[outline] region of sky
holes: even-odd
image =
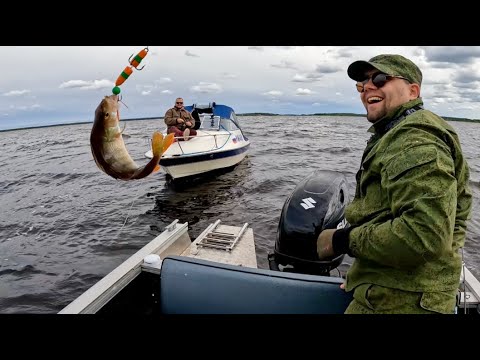
[[[163,116],[174,103],[176,97],[182,97],[186,105],[216,103],[229,105],[238,113],[263,112],[282,114],[347,113],[366,114],[353,80],[349,78],[346,71],[350,63],[357,60],[366,60],[381,53],[400,54],[414,61],[424,73],[421,94],[426,108],[442,116],[480,119],[480,46],[243,46],[151,46],[146,45],[132,46],[0,46],[0,57],[2,61],[2,74],[0,80],[0,130],[67,123],[93,122],[95,109],[105,95],[111,95],[117,78],[125,68],[130,66],[129,57],[148,47],[147,56],[135,70],[120,87],[122,98],[121,119]]]

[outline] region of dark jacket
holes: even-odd
[[[178,129],[183,130],[186,128],[185,124],[178,124],[177,122],[177,118],[182,118],[185,122],[190,120],[191,124],[192,125],[188,128],[194,128],[195,124],[195,120],[192,116],[190,112],[189,112],[183,108],[179,110],[175,107],[168,109],[165,115],[164,120],[166,125],[169,126],[176,126]]]

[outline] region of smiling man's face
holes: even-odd
[[[362,103],[367,111],[367,120],[374,123],[386,116],[388,112],[405,103],[418,97],[418,90],[419,88],[417,84],[411,84],[404,79],[392,77],[381,87],[376,87],[372,81],[372,75],[376,75],[380,71],[373,69],[367,73],[366,76],[369,80],[365,83],[363,92],[360,94]]]

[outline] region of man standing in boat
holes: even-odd
[[[192,116],[191,113],[184,108],[184,100],[181,98],[177,98],[173,107],[167,110],[164,119],[165,123],[168,127],[167,133],[174,133],[177,140],[184,140],[186,141],[197,134],[196,130],[194,128],[195,124],[195,120]]]
[[[351,227],[343,229],[327,229],[321,232],[317,241],[317,250],[320,260],[346,253],[355,259],[346,276],[345,289],[353,292],[353,299],[345,312],[370,314],[379,313],[454,314],[462,266],[461,250],[464,246],[467,220],[471,217],[472,195],[469,185],[469,167],[461,149],[459,137],[454,128],[439,116],[423,108],[421,93],[422,73],[415,63],[400,55],[385,54],[376,56],[367,61],[355,61],[347,69],[348,76],[355,81],[362,102],[367,112],[367,120],[373,124],[369,130],[373,134],[367,143],[356,178],[355,199],[346,207],[345,216]]]

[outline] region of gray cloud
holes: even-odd
[[[316,66],[315,71],[316,72],[323,74],[331,73],[335,73],[340,71],[344,71],[344,69],[339,66],[335,65],[323,64]]]
[[[480,47],[470,46],[465,46],[460,47],[452,46],[446,46],[444,47],[421,47],[427,60],[428,61],[433,63],[432,65],[435,67],[445,66],[446,65],[441,63],[455,64],[459,65],[466,64],[470,64],[480,56]]]
[[[281,59],[280,64],[271,64],[270,66],[275,68],[286,69],[293,69],[297,70],[297,67],[293,64],[295,63],[286,60],[282,60]]]
[[[186,56],[193,57],[199,57],[199,55],[193,53],[188,50],[186,50],[185,53]]]

